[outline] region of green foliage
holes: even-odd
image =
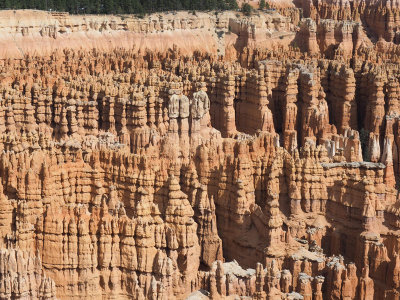
[[[259,5],[259,9],[261,10],[265,9],[266,5],[266,4],[265,0],[260,0]]]
[[[165,11],[184,10],[234,10],[239,8],[236,0],[0,0],[0,9],[37,9],[67,12],[74,14],[141,14]]]
[[[251,15],[251,14],[253,10],[253,9],[250,4],[246,3],[244,3],[241,8],[242,13],[246,15],[247,16]]]

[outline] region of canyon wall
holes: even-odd
[[[139,18],[132,16],[71,16],[66,14],[31,11],[0,11],[0,187],[0,299],[232,299],[236,297],[259,299],[398,299],[400,294],[400,203],[398,181],[400,175],[399,52],[396,40],[388,37],[395,31],[386,18],[384,28],[363,19],[382,12],[381,5],[371,1],[297,1],[293,3],[270,1],[271,9],[248,16],[235,12],[187,13],[183,12],[152,15]],[[335,14],[327,14],[334,7]]]

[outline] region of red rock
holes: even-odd
[[[0,219],[0,297],[17,299],[38,298],[183,299],[208,292],[213,300],[240,296],[262,299],[391,299],[398,296],[400,205],[396,183],[400,172],[398,102],[400,41],[396,26],[399,6],[396,1],[313,1],[304,1],[267,2],[276,9],[246,17],[232,12],[188,14],[184,12],[146,16],[143,20],[131,17],[70,16],[66,14],[25,11],[3,12],[11,21],[1,21],[3,32],[0,41],[5,45],[0,52],[0,205],[2,212]],[[35,19],[47,15],[40,29]],[[17,56],[16,45],[26,53],[26,57]],[[53,52],[44,43],[52,38]]]

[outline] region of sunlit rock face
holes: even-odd
[[[271,9],[244,17],[238,12],[156,14],[140,18],[132,16],[80,16],[32,11],[0,11],[0,251],[0,299],[234,299],[239,296],[260,299],[398,299],[400,283],[400,200],[398,195],[400,168],[399,48],[396,41],[399,4],[394,1],[268,1]]]

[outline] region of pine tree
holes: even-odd
[[[266,4],[265,0],[260,0],[259,4],[259,8],[260,10],[264,10],[266,6]]]
[[[66,6],[66,1],[64,0],[55,0],[54,3],[54,9],[58,11],[66,11],[67,7]]]
[[[69,0],[67,3],[67,11],[71,13],[78,13],[77,6],[78,8],[78,4],[76,0]]]
[[[143,14],[144,12],[144,10],[139,0],[131,0],[131,2],[132,12],[138,14]]]
[[[238,4],[236,0],[228,0],[229,7],[227,8],[234,10],[238,9],[238,7],[239,9]]]
[[[243,14],[245,14],[247,16],[251,15],[253,9],[250,4],[246,3],[243,3],[241,10]]]
[[[78,7],[78,12],[81,13],[85,13],[85,14],[90,12],[90,1],[88,0],[79,0]]]
[[[91,0],[92,4],[92,13],[95,14],[100,14],[101,12],[101,8],[102,6],[101,1],[95,1]]]
[[[10,0],[5,0],[4,7],[5,8],[15,8],[13,6],[13,2]]]
[[[126,13],[136,14],[151,13],[169,10],[217,10],[238,9],[237,0],[0,0],[0,9],[23,9],[21,8],[63,11],[73,14],[96,14],[103,13],[107,14]]]
[[[115,7],[114,0],[104,0],[103,3],[103,7],[104,13],[108,14],[112,14],[115,13]]]
[[[152,12],[160,11],[160,8],[158,7],[159,3],[159,0],[140,0],[142,6],[145,12],[154,13]]]

